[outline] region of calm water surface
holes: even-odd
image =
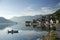
[[[42,36],[47,34],[47,32],[46,31],[42,31],[39,29],[31,27],[26,27],[26,26],[22,24],[20,25],[21,24],[17,25],[9,26],[5,28],[0,30],[0,40],[37,40],[38,38],[42,38]],[[12,33],[8,34],[8,30],[13,30],[11,29],[16,30],[20,31],[19,32],[19,33],[10,34]]]

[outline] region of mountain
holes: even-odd
[[[14,22],[9,20],[2,17],[0,17],[0,23],[14,23]]]
[[[43,16],[41,15],[38,15],[34,16],[26,16],[18,17],[14,17],[11,19],[9,19],[15,22],[20,22],[31,21],[34,19],[41,18]]]
[[[45,15],[48,16],[54,16],[55,18],[55,19],[59,20],[60,23],[60,9],[55,12],[51,14]]]
[[[56,19],[60,20],[59,16],[60,18],[60,9],[58,10],[54,13],[52,14],[56,16]]]
[[[8,26],[10,26],[16,24],[15,22],[9,20],[2,17],[0,17],[0,29],[2,29]]]
[[[52,14],[48,15],[49,16],[56,16],[54,17],[60,21],[60,17],[59,19],[60,15],[60,9],[58,10]]]
[[[9,19],[15,22],[20,22],[31,21],[34,19],[42,18],[42,16],[46,16],[46,15],[37,15],[33,16],[26,16],[18,17],[14,17],[11,19]],[[48,14],[47,16],[50,16],[55,15],[56,17],[56,19],[60,20],[59,16],[60,18],[60,9],[58,10],[54,13],[52,14]]]

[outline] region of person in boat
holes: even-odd
[[[18,30],[13,31],[15,30],[13,30],[9,31],[8,29],[8,35],[10,33],[14,34],[12,33],[18,33]]]

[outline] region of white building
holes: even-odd
[[[56,20],[56,24],[60,23],[59,22],[59,20]]]

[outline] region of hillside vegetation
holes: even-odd
[[[56,16],[56,19],[60,20],[60,9],[58,10],[54,13],[52,14]]]

